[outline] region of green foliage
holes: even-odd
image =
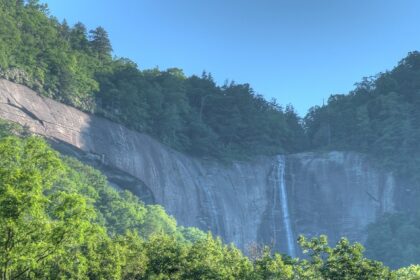
[[[328,246],[327,238],[323,236],[309,240],[300,235],[299,239],[299,243],[305,253],[309,253],[310,257],[309,261],[303,260],[304,267],[308,267],[312,274],[310,279],[355,279],[365,280],[372,279],[392,279],[392,275],[388,268],[384,267],[382,263],[366,259],[363,255],[363,247],[360,243],[350,244],[348,240],[344,238],[342,238],[333,249]],[[306,273],[305,269],[301,270]]]
[[[420,53],[412,52],[405,58],[392,71],[381,73],[373,78],[363,80],[354,91],[347,95],[334,95],[329,98],[327,105],[312,108],[305,118],[306,130],[312,149],[329,149],[352,150],[368,153],[375,157],[384,167],[395,171],[399,175],[410,178],[416,182],[420,182],[419,172],[420,168],[420,151],[417,146],[420,136],[420,116],[418,108],[420,104],[420,96],[418,92],[420,88]]]
[[[420,234],[420,215],[412,213],[410,214],[396,213],[394,214],[388,214],[369,226],[368,231],[368,238],[366,242],[367,254],[370,257],[384,262],[392,268],[397,268],[403,266],[407,266],[414,263],[420,263],[420,245],[418,241]]]
[[[1,119],[0,120],[0,139],[7,136],[16,135],[27,135],[28,133],[26,129],[21,126],[14,123],[8,122]]]
[[[396,279],[401,280],[420,280],[420,265],[412,265],[408,267],[401,268],[394,272]]]
[[[274,279],[284,280],[293,279],[294,267],[290,264],[286,264],[281,255],[277,254],[272,255],[268,248],[264,248],[262,255],[255,260],[255,279],[259,279],[263,280]]]
[[[95,69],[101,62],[99,58],[89,54],[90,46],[85,49],[75,48],[70,41],[78,31],[76,26],[71,30],[65,23],[61,24],[54,18],[47,16],[47,8],[36,1],[30,1],[26,3],[22,1],[0,0],[0,16],[2,23],[2,32],[0,32],[0,76],[13,81],[24,84],[44,94],[85,110],[93,111],[94,106],[93,102],[94,98],[93,93],[98,90],[98,85],[94,78]]]
[[[312,108],[305,118],[305,127],[312,149],[331,150],[349,150],[367,153],[386,170],[391,171],[399,178],[404,180],[404,184],[410,185],[410,199],[405,198],[401,201],[416,200],[412,204],[417,206],[420,201],[420,152],[418,145],[420,138],[420,94],[420,52],[412,52],[397,65],[393,70],[380,74],[373,78],[365,79],[348,95],[335,95],[330,97],[327,105]],[[418,223],[419,215],[411,212],[413,207],[402,206],[403,212],[382,218],[370,227],[367,248],[368,255],[376,259],[384,261],[393,268],[419,262],[420,254],[418,243],[418,239],[420,227]],[[397,190],[401,194],[406,190]]]
[[[308,240],[300,236],[299,243],[308,258],[301,260],[271,253],[266,247],[251,260],[232,245],[226,245],[219,239],[193,228],[177,227],[175,220],[166,214],[162,207],[154,205],[145,205],[130,193],[117,191],[111,188],[99,172],[71,158],[62,158],[41,139],[36,137],[19,138],[7,136],[0,139],[0,225],[0,272],[2,279],[219,279],[312,279],[418,279],[419,267],[413,266],[391,272],[380,263],[364,258],[361,244],[351,244],[344,238],[333,248],[329,247],[325,236]]]
[[[82,23],[78,23],[71,27],[64,20],[61,24],[53,17],[49,17],[47,8],[36,1],[24,1],[0,0],[0,18],[2,23],[0,35],[0,77],[24,84],[45,95],[88,112],[96,113],[126,125],[136,130],[150,134],[171,147],[195,155],[231,159],[241,159],[261,154],[271,155],[302,150],[306,144],[303,130],[300,124],[300,119],[290,105],[285,111],[274,101],[268,102],[260,95],[255,94],[248,84],[231,84],[220,87],[215,84],[211,76],[205,73],[200,77],[194,76],[186,77],[180,69],[174,68],[163,71],[156,69],[140,71],[131,60],[111,57],[112,47],[105,29],[101,27],[88,31]]]
[[[21,139],[14,137],[3,137],[0,141],[0,223],[0,258],[2,279],[14,279],[19,277],[64,279],[73,278],[84,278],[119,279],[122,273],[134,273],[126,270],[135,263],[142,263],[142,260],[133,260],[133,256],[124,252],[141,246],[143,238],[147,238],[157,232],[170,235],[180,240],[185,240],[174,219],[168,216],[160,206],[146,206],[129,192],[119,193],[108,185],[105,178],[97,171],[74,160],[67,158],[63,160],[41,139],[34,137]]]
[[[284,110],[273,101],[268,102],[254,92],[247,84],[239,85],[234,83],[220,87],[215,84],[210,76],[204,73],[202,77],[193,76],[188,78],[178,69],[139,71],[134,63],[126,60],[116,60],[111,71],[98,74],[97,78],[100,85],[100,93],[97,100],[99,114],[125,124],[129,127],[149,134],[159,139],[164,143],[182,151],[201,156],[210,156],[227,159],[238,158],[245,158],[260,154],[274,154],[297,151],[303,149],[306,143],[304,133],[299,118],[290,105]]]
[[[92,30],[88,33],[90,33],[90,46],[93,52],[95,52],[100,59],[109,58],[111,54],[112,50],[111,44],[108,35],[107,31],[102,27],[98,27],[94,30]]]
[[[244,279],[252,270],[252,264],[244,257],[240,251],[232,246],[225,246],[220,239],[214,239],[210,234],[205,238],[200,240],[193,244],[190,248],[186,258],[188,265],[185,270],[184,275],[182,279]]]
[[[49,15],[47,7],[35,0],[27,1],[0,0],[0,77],[28,86],[44,95],[86,111],[100,115],[123,124],[138,131],[147,133],[174,148],[197,156],[224,159],[246,159],[256,155],[269,155],[294,152],[310,149],[321,150],[354,150],[370,154],[386,168],[405,178],[414,185],[420,185],[420,151],[417,146],[420,139],[420,53],[412,52],[392,70],[369,79],[364,79],[349,95],[334,95],[329,98],[328,104],[312,108],[302,121],[291,106],[283,108],[274,101],[267,101],[247,84],[226,83],[223,87],[216,85],[210,74],[186,77],[180,69],[174,68],[163,71],[155,69],[141,71],[130,59],[112,58],[112,47],[106,31],[101,27],[88,31],[81,22],[71,27]],[[96,171],[71,159],[60,160],[64,170],[50,189],[41,182],[40,197],[32,196],[33,204],[43,208],[37,212],[32,208],[31,199],[27,211],[39,218],[40,228],[47,227],[45,236],[36,235],[32,238],[48,238],[54,227],[68,218],[59,205],[80,206],[86,213],[85,222],[94,224],[91,235],[73,249],[79,261],[75,267],[67,268],[75,262],[70,256],[57,255],[64,247],[57,243],[53,254],[48,255],[42,262],[54,259],[55,272],[48,272],[52,278],[77,278],[89,274],[91,278],[119,278],[115,275],[145,275],[146,262],[140,262],[138,272],[127,271],[128,267],[133,268],[137,262],[133,257],[124,256],[119,250],[128,250],[125,241],[133,242],[133,247],[145,245],[134,237],[149,238],[157,232],[164,233],[185,244],[200,242],[205,239],[201,231],[177,227],[174,219],[166,214],[160,206],[146,206],[129,192],[119,193],[107,186],[105,178]],[[385,217],[369,228],[368,255],[395,267],[418,261],[420,253],[415,236],[419,235],[418,215],[413,213]],[[6,210],[21,205],[13,204],[23,196],[22,191],[12,189],[4,184]],[[282,260],[277,256],[260,264],[270,271],[265,277],[280,277],[277,269],[283,270]],[[31,262],[14,266],[12,274],[22,272],[44,278],[37,271],[36,257],[32,257]],[[0,138],[13,134],[25,134],[24,130],[11,124],[0,122]],[[316,270],[304,268],[303,263],[299,268],[307,275]],[[52,198],[59,204],[48,204],[42,200]],[[30,178],[15,174],[16,178],[29,182]],[[99,258],[106,263],[90,263]],[[86,236],[83,230],[74,235]],[[19,258],[16,254],[16,263],[23,263]]]
[[[5,279],[12,279],[27,275],[42,267],[43,263],[53,259],[71,249],[75,243],[79,242],[88,229],[94,213],[82,196],[71,192],[65,192],[58,188],[53,188],[54,183],[65,173],[65,168],[55,152],[48,148],[44,142],[34,138],[29,138],[23,141],[9,136],[0,141],[0,204],[2,205],[0,215],[0,245],[2,249],[0,253],[1,273]]]

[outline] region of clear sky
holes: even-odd
[[[143,69],[157,66],[162,70],[171,67],[182,68],[187,75],[196,74],[201,75],[203,70],[209,71],[220,85],[227,79],[240,83],[249,83],[256,91],[269,99],[276,98],[280,104],[292,103],[302,116],[312,105],[319,105],[332,94],[346,93],[354,88],[354,84],[366,76],[370,76],[382,71],[389,70],[410,51],[420,50],[420,1],[412,0],[199,0],[43,0],[48,4],[51,14],[61,19],[66,18],[71,25],[80,20],[90,29],[100,25],[108,30],[113,46],[115,55],[132,59]]]

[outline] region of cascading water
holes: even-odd
[[[285,179],[285,160],[284,156],[279,155],[277,156],[278,172],[278,182],[280,202],[282,213],[283,223],[285,230],[288,249],[288,255],[292,257],[296,257],[296,251],[293,232],[289,212],[288,200]]]
[[[209,218],[209,229],[212,229],[214,235],[219,235],[221,234],[221,232],[219,224],[219,214],[216,205],[215,206],[214,196],[210,191],[207,185],[203,185],[204,194],[205,192],[204,202],[203,202],[206,206],[208,212]]]

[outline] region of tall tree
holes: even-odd
[[[103,27],[100,26],[95,29],[90,31],[89,30],[90,40],[90,45],[93,51],[96,52],[99,57],[103,59],[104,58],[109,57],[112,51],[112,47],[107,32]]]
[[[86,27],[83,23],[79,22],[77,22],[73,27],[71,30],[70,39],[71,37],[71,44],[72,48],[79,50],[87,51],[89,46],[87,36],[87,31]]]

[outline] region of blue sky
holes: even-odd
[[[362,78],[390,69],[410,51],[420,50],[420,1],[414,0],[227,0],[130,0],[123,1],[98,0],[45,0],[49,7],[51,14],[60,19],[66,18],[71,25],[80,20],[90,29],[100,25],[108,30],[113,46],[115,55],[130,58],[142,69],[158,66],[161,70],[172,66],[182,68],[187,75],[201,74],[203,70],[209,71],[220,85],[227,79],[251,84],[255,91],[269,99],[276,98],[280,104],[292,104],[302,116],[312,105],[319,105],[332,94],[349,92]]]

